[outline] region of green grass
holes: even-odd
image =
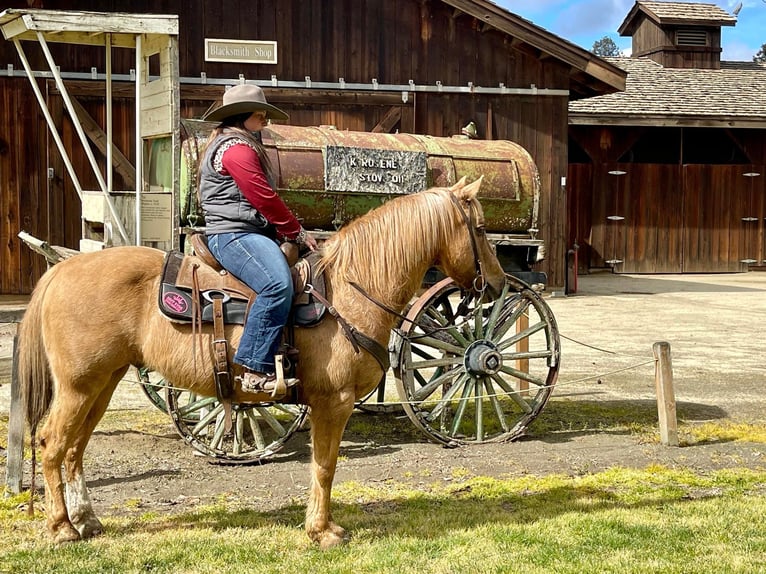
[[[0,504],[0,572],[56,573],[167,572],[273,572],[282,574],[311,572],[484,573],[504,572],[545,573],[619,572],[624,573],[766,572],[766,528],[762,527],[766,506],[766,471],[731,469],[707,474],[652,466],[643,470],[615,469],[578,477],[559,476],[500,479],[480,477],[454,481],[450,484],[416,491],[394,481],[372,486],[349,482],[336,485],[335,518],[354,534],[348,545],[325,552],[315,549],[300,528],[304,508],[291,505],[271,514],[228,507],[226,500],[180,515],[150,513],[105,519],[106,535],[89,541],[54,548],[45,538],[42,516],[30,520],[18,508],[24,497],[5,499]]]
[[[650,401],[577,401],[562,399],[553,399],[547,404],[542,412],[529,427],[529,435],[536,437],[554,437],[558,435],[573,435],[587,433],[624,434],[634,436],[643,443],[659,442],[656,402]],[[742,441],[766,443],[766,421],[740,421],[725,417],[713,407],[702,405],[689,405],[679,404],[677,414],[679,439],[681,446],[721,442]]]
[[[180,514],[144,510],[139,499],[128,501],[122,512],[103,516],[106,535],[87,541],[55,548],[48,540],[40,507],[32,519],[25,514],[28,493],[0,500],[0,573],[209,573],[272,572],[282,574],[314,572],[331,573],[565,573],[766,573],[766,459],[762,469],[733,468],[711,472],[656,466],[639,469],[615,468],[596,473],[505,478],[476,477],[468,469],[454,468],[450,481],[432,479],[428,465],[417,471],[418,487],[395,481],[335,484],[333,509],[336,520],[353,534],[347,546],[322,552],[309,542],[302,528],[304,506],[291,504],[271,513],[242,508],[240,501],[222,496],[213,504]],[[529,430],[533,436],[561,437],[585,433],[628,434],[640,442],[657,442],[656,405],[650,403],[552,400]],[[701,406],[679,405],[679,433],[685,445],[746,440],[757,445],[766,443],[766,424],[721,418]],[[354,416],[347,432],[382,443],[424,439],[405,418]],[[164,412],[110,412],[100,426],[100,431],[140,427],[152,432],[174,432]],[[8,418],[0,416],[0,436],[5,438]]]

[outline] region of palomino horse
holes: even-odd
[[[20,329],[19,378],[33,436],[46,412],[51,411],[39,433],[46,499],[47,526],[52,539],[59,543],[91,537],[103,529],[93,510],[83,472],[83,454],[92,433],[104,413],[116,387],[131,365],[142,365],[162,374],[169,381],[202,395],[216,396],[211,355],[212,327],[202,329],[208,348],[194,360],[192,327],[170,322],[160,314],[156,305],[164,252],[146,247],[117,247],[93,253],[81,254],[51,267],[36,286]],[[401,312],[416,293],[428,268],[434,264],[466,289],[483,287],[488,297],[497,297],[505,282],[504,272],[483,232],[483,214],[476,196],[482,180],[466,185],[464,179],[450,188],[436,188],[394,199],[339,230],[325,245],[323,256],[328,297],[339,314],[352,326],[385,347],[396,318],[388,309]],[[296,330],[295,343],[301,354],[297,373],[302,382],[302,399],[310,406],[312,453],[312,480],[305,521],[306,534],[323,548],[343,542],[346,532],[332,520],[330,505],[331,492],[342,435],[356,400],[368,394],[381,379],[382,367],[370,353],[355,349],[335,320],[327,317],[317,328]],[[227,338],[236,346],[242,327],[228,326]],[[235,389],[234,402],[254,401],[254,396]]]

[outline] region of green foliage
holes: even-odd
[[[755,62],[762,63],[766,63],[766,44],[763,44],[760,49],[753,57],[753,61]]]
[[[621,55],[621,51],[615,42],[608,35],[594,42],[591,52],[602,57],[616,57]]]

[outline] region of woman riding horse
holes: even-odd
[[[50,412],[38,435],[45,483],[48,531],[55,542],[73,541],[100,533],[103,529],[93,510],[83,472],[83,452],[115,389],[131,365],[141,365],[161,374],[172,384],[205,396],[215,396],[211,326],[204,326],[202,334],[208,344],[203,357],[194,358],[191,326],[170,322],[157,311],[157,295],[165,253],[147,247],[116,247],[97,252],[80,254],[52,267],[37,284],[19,331],[19,379],[33,438],[46,412]],[[342,228],[325,244],[323,258],[328,298],[344,321],[385,348],[397,317],[387,309],[401,312],[416,294],[429,267],[435,265],[465,289],[479,289],[489,298],[497,297],[505,283],[505,275],[484,233],[482,209],[476,197],[482,180],[466,185],[464,179],[450,188],[436,188],[396,198]],[[311,483],[305,525],[308,536],[324,549],[344,541],[345,531],[333,521],[330,509],[331,492],[342,434],[356,401],[370,392],[381,379],[383,367],[371,354],[351,343],[336,320],[328,316],[316,328],[295,330],[295,343],[301,354],[298,366],[302,397],[311,410]],[[226,336],[235,347],[242,332],[241,326],[227,326]],[[234,402],[253,399],[237,389]]]

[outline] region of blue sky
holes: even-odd
[[[617,30],[635,3],[635,0],[492,0],[498,5],[567,40],[588,50],[592,48],[594,42],[606,36],[610,36],[622,50],[630,52],[631,38],[618,36]],[[722,26],[722,59],[728,60],[750,61],[766,41],[766,0],[742,0],[743,6],[739,14],[736,26]],[[706,0],[706,3],[714,3],[729,13],[733,11],[740,0]]]

